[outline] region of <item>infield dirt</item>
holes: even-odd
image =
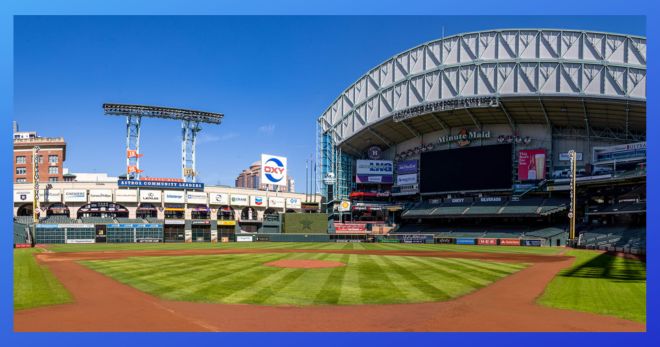
[[[14,331],[498,331],[502,332],[515,331],[645,331],[645,324],[606,316],[537,306],[535,302],[549,282],[559,271],[573,264],[573,258],[561,255],[550,256],[521,254],[415,251],[321,250],[210,249],[206,250],[86,252],[74,253],[42,253],[37,255],[37,260],[46,265],[72,294],[75,303],[26,310],[14,311]],[[138,256],[163,256],[252,253],[302,253],[364,254],[478,259],[482,260],[531,263],[531,266],[479,290],[451,301],[415,304],[295,307],[217,304],[166,301],[139,291],[76,263],[79,260],[113,259]]]

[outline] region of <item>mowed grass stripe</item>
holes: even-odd
[[[432,297],[427,295],[426,293],[409,282],[408,278],[395,271],[391,271],[388,264],[384,261],[383,256],[374,256],[374,262],[381,267],[383,275],[386,276],[393,285],[392,289],[402,294],[393,302],[422,301],[428,301],[433,299]]]
[[[341,283],[343,283],[345,274],[349,265],[349,261],[350,255],[343,255],[338,260],[348,265],[346,266],[333,268],[318,292],[315,296],[313,302],[315,304],[338,304],[341,293]]]
[[[194,256],[181,256],[178,260],[177,257],[142,257],[138,260],[129,258],[115,261],[110,261],[106,263],[102,262],[94,262],[95,266],[99,268],[107,266],[112,262],[122,269],[120,276],[135,277],[140,277],[144,280],[168,276],[175,276],[183,274],[208,266],[209,259],[205,258],[197,258]],[[157,267],[167,270],[163,271],[154,272],[152,267]],[[145,267],[146,263],[150,263],[150,267]]]
[[[449,297],[453,297],[464,294],[474,289],[476,285],[467,279],[438,269],[438,268],[433,269],[421,262],[418,258],[412,257],[405,257],[407,264],[406,268],[421,280],[426,282],[439,289]],[[437,300],[437,296],[432,299]]]
[[[301,253],[230,254],[189,256],[128,258],[116,261],[88,261],[88,266],[151,294],[172,300],[273,305],[302,305],[329,304],[350,305],[442,301],[464,294],[504,276],[523,265],[492,263],[488,264],[475,260],[440,259],[425,257],[317,253]],[[269,267],[262,264],[279,259],[310,259],[343,261],[347,266],[333,268],[300,269]],[[463,270],[467,275],[459,275]]]
[[[378,256],[369,255],[369,256],[360,257],[360,261],[358,265],[358,276],[359,284],[361,288],[362,302],[365,303],[378,303],[387,300],[395,301],[403,295],[387,276],[383,268],[373,259]]]
[[[520,264],[513,268],[509,267],[495,270],[491,268],[486,268],[479,265],[483,264],[479,261],[463,259],[449,258],[442,258],[448,267],[474,274],[489,281],[495,280],[500,277],[520,270],[527,266],[523,264]],[[501,265],[505,263],[497,263]]]
[[[271,305],[284,305],[288,304],[303,305],[308,305],[312,303],[316,295],[320,290],[322,285],[330,274],[332,268],[320,268],[316,269],[286,269],[293,271],[282,280],[276,283],[270,288],[266,288],[256,297],[252,297],[244,301],[246,303],[257,303]],[[316,254],[306,257],[306,259],[315,260],[321,260],[326,259],[330,256],[326,254]]]
[[[444,259],[434,259],[409,257],[411,262],[415,263],[423,267],[427,267],[445,278],[454,280],[467,286],[474,289],[479,288],[491,282],[490,280],[470,274],[471,271],[467,268],[462,269],[462,271],[451,269],[451,264],[442,260]],[[494,275],[497,278],[502,277]]]
[[[265,277],[248,287],[233,293],[224,299],[229,302],[254,303],[261,303],[270,297],[277,294],[279,290],[300,276],[305,272],[304,269],[284,268],[272,267],[271,269],[267,269],[268,273],[264,273]],[[281,260],[300,259],[311,259],[315,257],[305,254],[297,254],[297,255],[281,258]]]
[[[391,257],[387,256],[383,256],[385,263],[389,265],[391,269],[398,273],[405,279],[413,286],[421,290],[426,295],[434,300],[446,300],[451,297],[449,294],[416,275],[416,274],[405,267],[401,265]],[[402,258],[401,256],[396,258]]]
[[[181,271],[169,271],[169,269],[161,267],[158,261],[149,257],[135,259],[141,261],[141,265],[157,275],[151,277],[147,276],[124,276],[121,264],[113,264],[117,265],[105,273],[124,283],[129,284],[139,289],[154,295],[159,295],[169,299],[177,299],[176,291],[184,289],[191,283],[197,283],[201,280],[188,269]],[[213,263],[213,258],[222,259],[228,266],[216,267],[207,270],[208,277],[218,277],[253,267],[255,265],[251,262],[242,262],[240,258],[248,258],[244,256],[238,257],[220,255],[222,256],[198,256],[184,257],[190,259],[180,259],[183,257],[177,257],[184,268],[188,263],[186,260],[196,263],[203,263],[205,269],[209,267],[209,263]],[[279,255],[269,254],[265,254],[250,258],[253,261],[266,261],[277,258]],[[93,268],[103,261],[90,261],[85,263]],[[194,269],[201,269],[201,266],[195,266]],[[104,272],[102,268],[99,269]]]
[[[281,268],[262,266],[262,262],[268,262],[285,258],[298,258],[300,255],[289,257],[285,254],[270,254],[270,257],[263,258],[256,264],[252,262],[245,262],[245,266],[230,273],[224,272],[217,269],[209,269],[212,274],[205,276],[196,278],[191,285],[182,287],[168,294],[173,297],[202,297],[205,292],[207,295],[216,296],[222,292],[222,302],[229,302],[226,297],[251,286],[260,280],[264,276],[282,270]]]
[[[486,261],[480,261],[476,264],[473,260],[456,258],[451,258],[456,262],[460,264],[464,264],[468,266],[472,266],[478,269],[480,269],[486,272],[493,272],[501,274],[501,275],[505,275],[509,273],[508,271],[504,269],[490,263]]]
[[[349,255],[348,266],[346,271],[343,277],[343,280],[340,286],[340,290],[341,292],[339,297],[338,304],[350,304],[356,302],[360,302],[362,297],[361,293],[361,289],[359,285],[358,270],[357,266],[360,258],[356,255]]]
[[[431,261],[431,259],[426,259],[422,258],[419,260],[428,261],[428,266],[444,271],[446,271],[467,278],[480,285],[486,285],[502,277],[502,273],[485,270],[477,267],[474,264],[459,263],[451,259],[444,258],[437,261]]]
[[[93,267],[100,268],[110,265],[115,269],[119,269],[120,272],[115,276],[119,279],[128,278],[138,278],[147,285],[151,282],[157,282],[165,278],[183,278],[181,276],[208,267],[210,262],[220,263],[218,265],[225,263],[229,264],[240,265],[236,258],[247,258],[244,254],[240,257],[221,258],[219,255],[215,260],[212,256],[207,257],[187,256],[175,257],[146,257],[131,259],[137,261],[137,265],[141,267],[140,271],[128,271],[124,270],[130,260],[125,259],[121,260],[108,262],[94,261],[89,262]],[[177,265],[170,265],[172,259],[177,260]],[[271,255],[262,255],[258,258],[265,258]],[[187,283],[183,281],[178,285],[184,285]],[[154,272],[154,268],[160,269]]]
[[[189,289],[189,293],[176,293],[180,296],[205,297],[218,298],[223,302],[232,303],[239,302],[245,296],[241,293],[253,288],[257,285],[248,286],[244,288],[235,285],[236,279],[234,278],[240,274],[247,276],[251,276],[251,272],[262,272],[254,276],[254,280],[263,281],[281,272],[286,269],[281,268],[260,266],[263,263],[283,259],[287,255],[280,255],[272,254],[268,257],[259,259],[259,265],[250,262],[240,261],[245,265],[238,269],[231,269],[228,271],[218,272],[215,277],[209,278],[205,281],[193,286]]]

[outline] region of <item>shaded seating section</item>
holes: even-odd
[[[479,202],[481,201],[454,203],[448,202],[432,204],[428,202],[421,202],[414,205],[403,212],[402,217],[407,218],[416,218],[470,215],[468,216],[531,216],[546,215],[566,210],[569,202],[565,199],[526,198],[518,201],[509,201]]]
[[[529,199],[524,199],[517,201],[509,201],[500,212],[500,214],[505,215],[533,215],[537,214],[538,209],[543,203],[543,198],[531,198]]]
[[[578,240],[578,245],[586,248],[637,253],[645,253],[646,245],[646,227],[611,226],[609,227],[592,227],[580,233]]]
[[[16,223],[25,224],[33,224],[33,217],[31,216],[18,216],[14,218],[14,220]]]
[[[56,215],[52,215],[44,218],[40,219],[39,223],[48,224],[71,224],[78,223],[78,220],[74,219],[72,219],[66,216]]]
[[[563,211],[567,209],[569,204],[569,201],[561,199],[546,199],[543,203],[538,211],[541,215],[545,215],[549,214]]]
[[[421,202],[411,207],[407,210],[402,213],[402,217],[421,217],[430,216],[432,212],[436,209],[442,205],[440,204],[433,204],[426,202]]]
[[[164,221],[163,219],[159,219],[154,217],[148,217],[144,219],[149,223],[161,223],[161,225]]]
[[[553,227],[550,227],[541,229],[537,230],[531,231],[525,233],[525,236],[536,237],[546,238],[550,237],[567,232],[563,228]]]
[[[603,214],[608,214],[631,213],[646,213],[646,201],[640,202],[622,202],[610,205],[603,205],[591,206],[588,211],[588,214],[594,215]]]
[[[503,207],[505,203],[500,201],[488,202],[481,202],[477,201],[464,213],[470,215],[494,215],[498,214]]]
[[[80,219],[82,223],[89,224],[112,224],[116,222],[113,218],[103,217],[81,217]]]
[[[14,233],[14,244],[27,244],[29,239],[28,235],[29,231],[29,228],[27,224],[18,223],[14,223],[13,231]]]
[[[116,219],[118,223],[129,223],[134,224],[132,223],[139,224],[145,223],[145,220],[140,218],[130,218],[122,217],[118,217],[114,219]]]
[[[420,224],[411,224],[409,225],[402,226],[394,233],[416,233],[433,234],[437,237],[456,238],[520,238],[525,236],[528,229],[527,227],[513,227],[505,226],[483,227],[461,227],[439,226]]]

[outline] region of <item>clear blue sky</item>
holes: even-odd
[[[559,28],[593,30],[645,35],[644,17],[462,17],[458,16],[398,17],[316,17],[116,16],[24,16],[15,18],[14,116],[23,132],[33,130],[44,136],[64,136],[69,144],[65,166],[75,172],[105,172],[117,176],[125,171],[125,122],[123,118],[104,116],[101,106],[104,102],[129,103],[187,108],[225,113],[224,123],[219,126],[205,125],[197,144],[197,164],[201,182],[232,185],[237,174],[264,153],[286,156],[299,193],[305,190],[305,160],[314,152],[316,119],[345,88],[370,69],[393,55],[424,42],[446,35],[469,31],[503,28]],[[180,177],[180,123],[172,121],[145,118],[141,135],[142,168],[147,176]]]

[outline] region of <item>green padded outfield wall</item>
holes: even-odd
[[[328,215],[325,213],[284,213],[283,218],[282,233],[301,233],[306,234],[323,233],[327,233],[328,223]]]

